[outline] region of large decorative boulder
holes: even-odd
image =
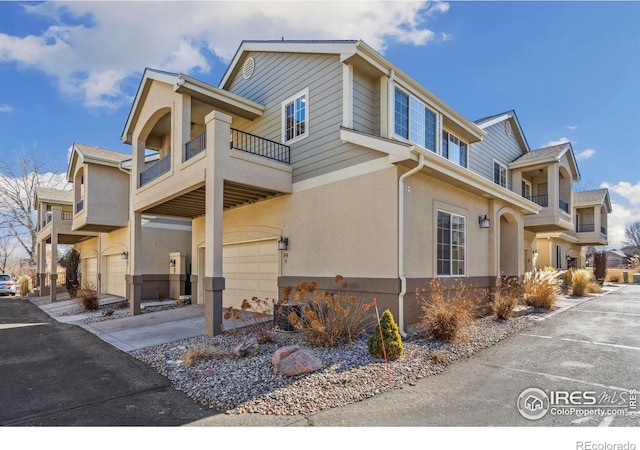
[[[272,357],[273,373],[288,376],[293,376],[317,371],[323,367],[323,363],[310,349],[297,346],[289,346],[278,349]]]

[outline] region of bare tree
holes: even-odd
[[[626,227],[625,232],[625,240],[623,243],[625,247],[635,253],[640,253],[640,220],[633,222]]]
[[[11,241],[9,236],[2,236],[0,239],[0,273],[6,273],[7,266],[11,257],[15,250],[15,245]]]
[[[31,260],[35,257],[36,229],[34,206],[36,187],[41,186],[52,188],[63,188],[66,184],[66,180],[63,174],[58,174],[46,170],[33,154],[19,153],[13,162],[4,157],[0,162],[0,228],[7,230],[9,235],[13,236]]]

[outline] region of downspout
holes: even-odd
[[[424,167],[425,163],[424,155],[420,153],[417,167],[410,170],[399,177],[398,186],[398,274],[401,284],[398,299],[398,324],[400,333],[404,337],[408,336],[405,330],[404,315],[404,297],[406,293],[407,285],[404,273],[404,199],[405,179],[420,171]],[[409,151],[413,152],[416,147],[412,146]]]

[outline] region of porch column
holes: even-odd
[[[57,258],[58,231],[62,208],[59,206],[53,206],[52,209],[51,234],[51,257],[50,288],[50,303],[54,303],[56,301],[57,287],[57,265],[58,267]]]
[[[490,295],[493,296],[497,293],[496,288],[499,287],[500,273],[500,219],[497,215],[495,200],[491,199],[488,202],[488,212],[487,217],[489,217],[491,221],[491,225],[488,231],[488,272],[490,287]],[[479,230],[482,232],[485,230]]]
[[[47,243],[45,239],[40,241],[39,246],[37,257],[37,266],[39,291],[39,295],[42,296],[48,295],[48,292],[46,290],[46,253]]]
[[[128,298],[130,306],[130,315],[139,315],[141,311],[142,268],[142,222],[141,218],[142,214],[139,212],[130,212],[130,243],[129,254],[130,274],[128,282]]]
[[[216,110],[204,117],[207,129],[207,166],[205,179],[206,185],[206,212],[205,229],[206,234],[205,267],[203,284],[204,290],[205,318],[205,334],[211,336],[222,333],[223,308],[223,291],[225,287],[222,264],[223,220],[223,192],[224,160],[229,150],[229,142],[231,117]]]

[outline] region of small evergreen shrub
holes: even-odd
[[[80,253],[76,249],[72,248],[65,254],[65,264],[66,278],[65,287],[71,298],[75,298],[77,294],[79,286],[79,275],[80,257]]]
[[[390,311],[385,310],[380,319],[380,323],[376,326],[376,330],[370,337],[367,342],[369,353],[376,358],[382,358],[386,355],[386,359],[393,360],[399,359],[403,354],[403,344],[399,329]],[[384,349],[381,337],[381,333],[384,341]]]

